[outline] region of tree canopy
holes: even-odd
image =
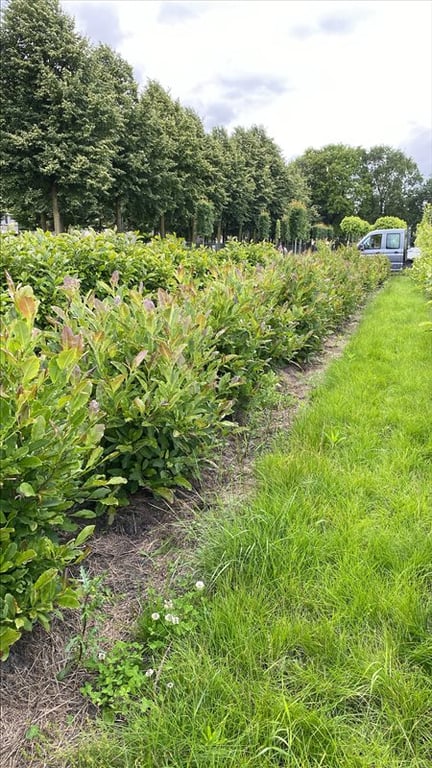
[[[0,72],[0,85],[2,96],[0,125],[4,199],[21,219],[44,219],[50,211],[56,233],[63,229],[63,216],[71,220],[82,217],[83,210],[93,210],[106,194],[112,181],[112,164],[115,153],[115,141],[120,127],[121,115],[115,104],[114,94],[105,75],[103,65],[84,39],[75,32],[73,22],[59,7],[58,0],[12,0],[5,9],[1,31],[2,65]]]
[[[10,211],[23,227],[49,226],[59,233],[66,226],[125,227],[148,232],[175,232],[190,239],[235,236],[241,238],[305,239],[315,232],[343,232],[342,221],[356,216],[371,222],[381,215],[405,218],[411,226],[421,220],[424,201],[430,199],[431,181],[423,180],[414,161],[392,147],[378,146],[369,150],[334,143],[319,149],[309,148],[293,162],[287,163],[279,147],[262,126],[236,127],[230,135],[222,126],[206,132],[200,116],[171,96],[157,81],[149,81],[140,92],[130,65],[107,45],[93,46],[76,32],[72,18],[62,11],[58,0],[10,0],[2,13],[1,39],[2,65],[0,72],[1,108],[0,112],[1,208]]]

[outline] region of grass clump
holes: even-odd
[[[62,763],[74,768],[272,768],[279,765],[288,768],[427,768],[432,762],[432,603],[431,599],[432,527],[432,370],[431,337],[420,325],[429,313],[419,290],[404,275],[391,279],[366,312],[363,322],[340,360],[336,361],[289,433],[277,436],[273,451],[257,462],[258,487],[253,498],[239,508],[219,510],[202,524],[197,570],[206,585],[192,631],[173,640],[165,667],[159,667],[157,686],[150,679],[141,696],[152,703],[144,713],[131,705],[127,719],[113,726],[101,725]]]

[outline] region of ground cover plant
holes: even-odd
[[[219,444],[236,427],[238,414],[258,391],[263,378],[276,364],[308,356],[390,272],[386,259],[365,260],[348,248],[335,255],[329,250],[303,257],[282,257],[270,244],[230,245],[221,264],[211,250],[188,251],[175,237],[164,245],[159,238],[147,245],[121,234],[54,237],[40,233],[9,238],[8,266],[22,269],[33,285],[17,286],[7,272],[3,306],[1,406],[3,410],[1,453],[3,480],[3,571],[7,576],[2,591],[2,653],[5,658],[11,645],[38,620],[46,623],[55,605],[77,604],[64,580],[64,568],[86,550],[78,548],[92,528],[77,529],[77,518],[89,519],[106,512],[111,520],[119,503],[125,503],[124,485],[129,493],[141,488],[170,500],[176,487],[190,487]],[[120,271],[132,280],[144,278],[137,266],[149,252],[152,280],[170,270],[171,289],[121,284]],[[107,267],[119,266],[118,253],[125,264],[103,281]],[[44,598],[34,594],[46,581],[50,588]],[[78,544],[67,536],[75,531]],[[27,521],[22,530],[16,521]],[[45,306],[39,306],[38,290]],[[80,290],[87,280],[87,293]]]
[[[272,452],[256,463],[257,489],[247,503],[218,510],[196,525],[192,534],[201,542],[194,562],[200,603],[165,594],[166,603],[149,604],[137,628],[136,642],[141,644],[141,687],[133,687],[127,708],[122,700],[116,725],[98,723],[74,750],[53,759],[53,765],[100,768],[256,766],[386,768],[428,768],[432,759],[432,649],[430,638],[432,611],[430,584],[432,553],[431,337],[420,324],[431,316],[422,294],[406,274],[392,279],[374,300],[341,359],[333,364],[289,434],[278,435]],[[91,683],[95,698],[103,695],[96,676]],[[188,615],[194,609],[192,626],[188,627]]]

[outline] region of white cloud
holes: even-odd
[[[432,5],[424,0],[339,0],[246,0],[166,0],[115,0],[100,2],[65,0],[61,3],[67,12],[76,16],[80,31],[86,32],[86,19],[92,6],[100,9],[101,30],[108,20],[104,7],[110,6],[109,23],[115,11],[118,21],[116,48],[134,68],[144,87],[148,78],[157,80],[185,105],[194,107],[209,127],[220,115],[229,129],[237,125],[261,124],[282,148],[287,159],[300,154],[309,146],[319,147],[328,143],[339,142],[366,147],[381,143],[403,148],[409,146],[410,137],[422,136],[426,145],[432,129],[432,56],[431,47]],[[427,151],[422,151],[423,173],[432,173]],[[234,94],[234,85],[242,83],[245,91]],[[86,33],[94,36],[94,11],[91,28]]]

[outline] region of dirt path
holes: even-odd
[[[253,486],[253,461],[258,452],[268,448],[277,431],[289,429],[300,405],[306,401],[332,359],[339,356],[359,321],[360,313],[340,332],[328,338],[321,353],[310,363],[302,367],[290,365],[279,371],[280,405],[263,414],[262,420],[249,437],[232,439],[221,454],[215,468],[206,473],[200,486],[192,492],[180,494],[173,504],[154,499],[142,493],[133,496],[128,507],[119,513],[112,527],[97,534],[91,541],[92,551],[85,563],[86,572],[93,578],[103,575],[103,588],[112,595],[103,606],[104,624],[98,631],[109,642],[128,637],[134,620],[150,588],[160,592],[181,574],[185,575],[189,567],[187,554],[194,546],[187,534],[187,522],[216,502],[220,504],[225,499],[247,495]],[[68,661],[67,644],[82,633],[82,619],[77,613],[70,612],[65,621],[53,620],[51,632],[47,633],[40,627],[18,644],[1,670],[1,734],[0,763],[3,768],[49,768],[50,744],[71,743],[86,721],[94,715],[94,707],[79,693],[87,672],[77,668],[60,682],[58,678]]]

